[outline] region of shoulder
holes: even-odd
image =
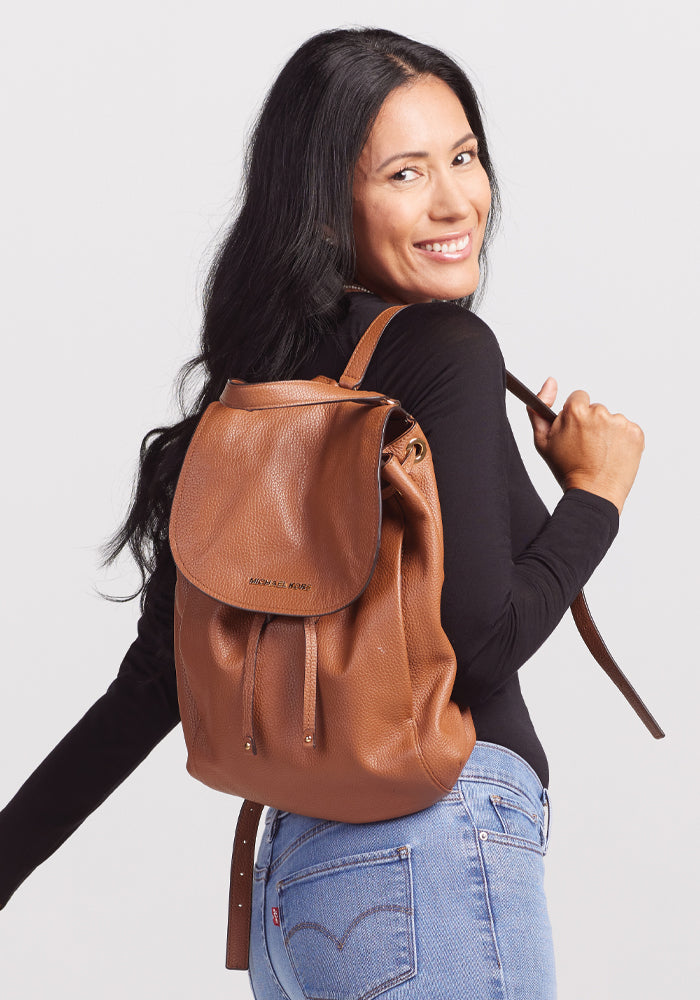
[[[382,338],[386,338],[385,349],[388,353],[409,356],[421,367],[423,375],[461,380],[482,377],[486,374],[500,382],[505,382],[505,364],[498,340],[489,325],[474,313],[451,302],[434,301],[414,304],[402,310],[392,318]]]
[[[378,389],[399,400],[404,408],[415,416],[426,434],[436,431],[442,420],[461,422],[486,419],[489,414],[500,416],[505,407],[505,366],[498,342],[491,328],[475,314],[451,302],[434,301],[412,304],[395,314],[382,334],[368,366],[363,383],[364,388]],[[372,321],[381,310],[382,304],[376,297],[372,307],[364,306],[363,322]]]

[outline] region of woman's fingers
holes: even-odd
[[[612,413],[601,403],[591,403],[589,394],[583,390],[576,390],[564,401],[559,417],[550,427],[547,437],[541,439],[540,452],[564,488],[580,488],[610,499],[621,510],[635,478],[644,445],[644,436],[640,427],[619,413]]]
[[[535,444],[539,451],[544,447],[549,433],[550,423],[529,407],[526,408],[533,428]],[[551,408],[555,401],[557,395],[558,387],[556,380],[550,376],[545,381],[537,395],[545,404]]]
[[[556,399],[558,388],[557,382],[555,378],[550,375],[545,381],[541,389],[537,395],[545,404],[551,407]]]

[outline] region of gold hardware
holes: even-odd
[[[282,589],[307,590],[312,589],[310,583],[291,582],[261,578],[249,577],[249,584],[281,588]]]
[[[248,751],[252,749],[252,745],[250,740],[246,740],[244,746],[244,750]]]
[[[304,738],[306,743],[311,743],[312,741],[312,736],[310,735],[306,735]]]
[[[406,456],[407,458],[412,447],[415,451],[415,456],[414,461],[417,462],[421,461],[425,456],[427,449],[426,443],[423,439],[416,437],[410,439],[406,447]]]

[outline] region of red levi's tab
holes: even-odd
[[[279,911],[278,907],[271,907],[272,912],[272,916],[273,922],[275,926],[280,926]]]

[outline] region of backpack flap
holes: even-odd
[[[184,461],[174,497],[170,521],[170,544],[177,567],[195,587],[222,603],[256,612],[296,616],[327,615],[354,602],[371,579],[378,555],[382,509],[380,473],[387,429],[394,438],[414,422],[398,402],[378,393],[344,389],[328,378],[264,383],[229,382],[221,401],[210,404],[201,418]]]

